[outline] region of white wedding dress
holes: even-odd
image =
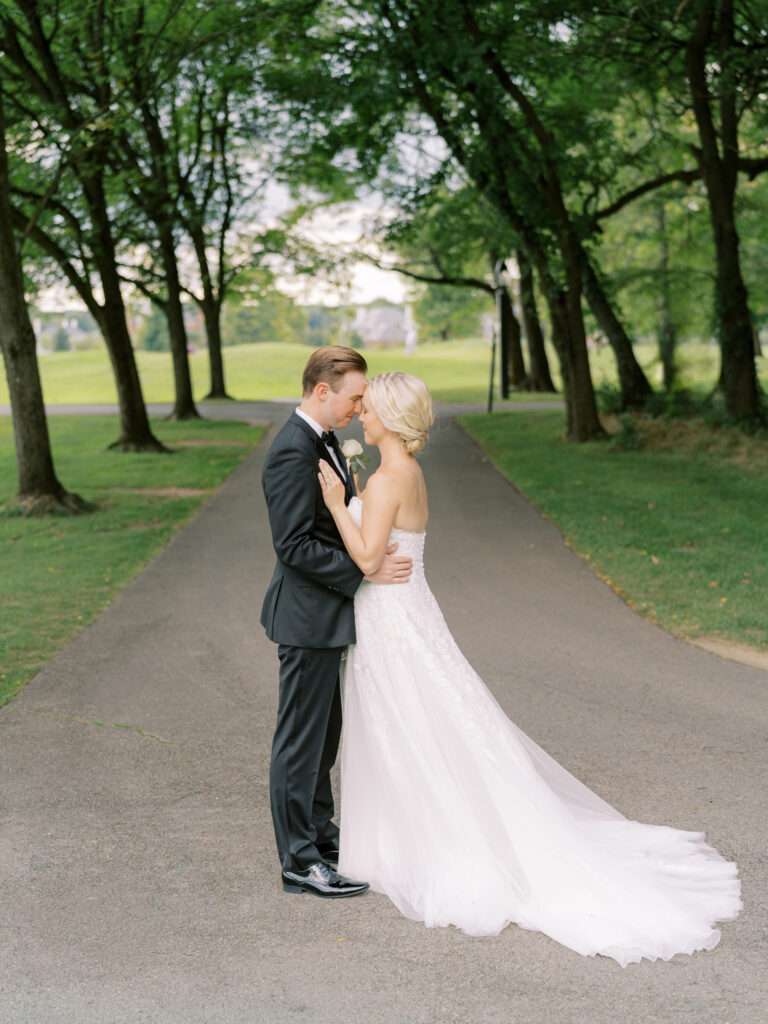
[[[458,648],[425,578],[423,560],[425,534],[394,529],[391,537],[415,562],[409,584],[391,586],[362,583],[355,598],[356,644],[349,646],[342,670],[343,700],[339,871],[388,896],[403,915],[432,927],[454,925],[473,936],[496,935],[510,923],[542,932],[580,954],[610,956],[622,965],[714,948],[721,938],[715,922],[735,919],[742,907],[737,867],[705,842],[705,833],[631,821],[570,774],[511,721]],[[353,497],[349,512],[360,523],[362,501]]]

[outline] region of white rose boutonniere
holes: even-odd
[[[366,457],[362,446],[356,439],[347,439],[341,446],[342,453],[351,472],[355,473],[366,467]]]

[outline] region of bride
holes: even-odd
[[[344,671],[339,872],[368,880],[372,889],[388,896],[401,913],[430,927],[454,925],[474,936],[496,935],[510,923],[542,932],[583,955],[603,955],[626,964],[715,948],[721,938],[715,922],[735,919],[742,907],[737,867],[705,842],[705,833],[631,821],[574,777],[512,722],[457,647],[425,576],[423,555],[429,505],[425,480],[415,456],[424,446],[433,419],[430,396],[423,381],[401,372],[374,376],[364,394],[360,417],[367,443],[378,446],[382,461],[361,495],[345,505],[343,484],[327,462],[319,463],[323,496],[352,558],[366,575],[376,570],[390,541],[414,559],[411,581],[397,588],[363,581],[354,599],[357,642],[349,647]]]

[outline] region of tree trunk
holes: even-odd
[[[17,461],[19,506],[25,514],[40,514],[54,512],[72,514],[90,510],[95,507],[64,488],[55,473],[36,352],[36,341],[24,295],[22,274],[17,252],[11,217],[3,107],[0,95],[0,322],[2,326],[0,341],[9,389]]]
[[[589,357],[582,304],[582,268],[581,247],[569,228],[563,228],[560,245],[565,273],[565,288],[556,298],[556,306],[560,312],[567,365],[568,393],[566,399],[570,408],[570,428],[568,432],[568,440],[587,441],[606,436],[598,415]]]
[[[662,298],[662,304],[659,328],[659,335],[658,339],[660,360],[662,367],[664,390],[669,393],[674,390],[677,380],[677,369],[675,356],[677,341],[676,327],[670,316],[668,307]]]
[[[115,248],[102,179],[99,175],[82,179],[83,189],[94,224],[94,258],[102,287],[104,302],[99,322],[109,354],[116,386],[121,424],[120,437],[110,445],[110,449],[128,452],[146,451],[167,453],[169,449],[158,440],[151,431],[127,322],[116,258]]]
[[[640,408],[654,391],[636,358],[631,341],[606,294],[599,277],[587,254],[583,253],[584,288],[589,306],[599,325],[609,341],[615,357],[620,386],[621,402],[623,408]]]
[[[578,241],[564,234],[561,238],[561,252],[566,273],[567,288],[558,283],[550,269],[546,253],[537,246],[527,247],[527,253],[536,266],[550,313],[553,340],[560,363],[566,409],[566,435],[569,440],[580,442],[601,438],[606,435],[599,418],[589,363],[581,300],[581,270]]]
[[[221,290],[217,298],[214,290],[206,250],[204,233],[198,221],[194,219],[187,227],[195,249],[202,283],[203,295],[202,300],[199,304],[204,318],[208,347],[210,374],[210,389],[205,398],[232,399],[226,390],[221,331],[221,313],[223,298]],[[223,272],[219,277],[223,279]]]
[[[42,390],[36,355],[36,342],[23,296],[18,291],[20,280],[11,280],[16,276],[8,272],[5,224],[2,228],[2,265],[0,269],[0,313],[4,326],[0,339],[9,390],[17,461],[18,491],[17,501],[22,512],[27,515],[54,513],[73,514],[91,510],[95,507],[76,494],[67,491],[59,481],[54,467]]]
[[[37,29],[30,34],[23,32],[36,58],[27,56],[20,42],[19,30],[6,18],[8,32],[13,44],[10,58],[33,91],[44,95],[44,106],[70,137],[70,144],[65,147],[66,158],[79,182],[93,226],[83,234],[93,237],[93,260],[99,275],[104,301],[103,317],[98,317],[109,353],[115,378],[121,421],[121,436],[111,447],[125,450],[168,451],[151,433],[136,367],[121,294],[108,206],[104,189],[104,172],[111,143],[109,134],[91,125],[92,113],[78,113],[79,103],[70,104],[66,88],[71,84],[67,75],[61,72],[51,45],[53,36],[47,36],[40,22],[41,13],[36,4],[27,4],[24,9],[27,18]],[[83,129],[87,126],[88,142],[83,136]],[[50,127],[51,139],[59,134]],[[103,96],[98,103],[106,106]],[[101,144],[94,144],[98,135]]]
[[[740,268],[739,241],[735,225],[733,206],[715,209],[716,204],[711,209],[716,242],[716,307],[718,316],[721,350],[722,379],[727,412],[736,420],[758,420],[761,412],[755,360],[755,346],[747,293]]]
[[[546,251],[538,241],[534,232],[521,219],[510,203],[510,225],[522,240],[530,259],[534,261],[544,287],[553,318],[553,333],[560,358],[564,383],[567,414],[567,436],[569,440],[581,442],[604,437],[605,432],[600,422],[590,369],[582,307],[582,270],[581,245],[565,206],[559,181],[551,180],[548,186],[549,198],[558,227],[558,246],[565,278],[565,288],[556,281],[550,269]]]
[[[201,418],[195,406],[188,355],[188,340],[184,321],[180,282],[172,226],[166,221],[157,224],[158,229],[164,273],[166,281],[167,297],[165,307],[174,372],[175,396],[174,408],[169,418],[179,420]]]
[[[65,251],[52,239],[18,210],[11,210],[17,228],[23,232],[29,231],[32,239],[59,264],[65,277],[80,297],[98,325],[107,347],[113,373],[121,423],[121,435],[109,448],[125,451],[169,451],[151,432],[127,324],[110,223],[104,200],[103,187],[100,178],[91,176],[80,176],[80,183],[94,226],[92,246],[93,261],[101,284],[103,305],[93,292],[94,282],[89,274],[79,275],[69,262]]]
[[[655,203],[657,225],[659,233],[660,246],[659,272],[660,276],[658,345],[663,377],[663,387],[666,392],[672,392],[676,384],[677,374],[676,360],[675,356],[677,339],[676,327],[672,316],[670,286],[669,263],[669,242],[667,228],[665,200],[658,196]]]
[[[109,445],[109,449],[125,452],[137,452],[141,451],[166,453],[170,450],[152,433],[144,400],[126,317],[116,265],[112,264],[105,265],[98,260],[105,301],[100,320],[100,325],[107,347],[116,384],[121,423],[120,437]]]
[[[520,272],[520,303],[524,330],[528,345],[529,363],[528,389],[535,392],[557,392],[551,377],[543,334],[537,310],[532,265],[521,248],[516,254],[517,261]]]
[[[686,49],[686,70],[700,143],[699,158],[706,190],[714,238],[716,258],[715,303],[721,351],[721,374],[727,413],[738,421],[758,421],[762,415],[755,360],[755,350],[748,296],[741,269],[739,240],[735,217],[735,198],[738,176],[738,105],[732,64],[735,58],[733,0],[723,0],[717,8],[717,56],[720,72],[718,82],[719,120],[715,121],[707,72],[710,57],[709,48],[715,26],[715,4],[700,4],[696,23]]]
[[[208,347],[210,374],[210,389],[205,398],[212,399],[233,399],[226,391],[221,332],[221,308],[219,303],[212,299],[208,301],[204,299],[201,305],[205,324]]]
[[[567,353],[568,347],[568,335],[564,310],[564,299],[562,291],[546,287],[544,293],[550,319],[553,343],[557,354],[560,366],[566,410],[566,436],[570,438],[573,427],[573,412],[571,398],[572,390],[570,365]]]
[[[506,375],[508,383],[507,393],[510,387],[522,390],[528,388],[528,381],[521,342],[521,330],[519,322],[515,314],[509,291],[506,286],[502,286],[500,294],[500,328],[502,337],[506,337],[506,345],[502,345],[502,351],[506,350],[507,361],[506,368]]]
[[[574,309],[574,293],[569,289],[565,294],[564,306],[567,319],[566,326],[570,366],[571,394],[570,399],[573,409],[571,430],[569,440],[581,442],[597,439],[606,435],[600,422],[597,407],[586,344],[586,338],[581,310]]]

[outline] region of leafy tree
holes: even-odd
[[[420,334],[426,339],[445,341],[456,338],[477,337],[481,332],[481,317],[489,308],[488,297],[480,292],[453,287],[443,287],[434,284],[424,285],[423,291],[414,304],[414,311]]]
[[[227,398],[222,351],[221,320],[223,305],[232,286],[244,269],[259,261],[251,231],[242,231],[242,221],[255,216],[254,199],[262,191],[264,175],[248,175],[245,168],[254,162],[259,146],[254,144],[254,126],[258,116],[259,92],[255,24],[247,32],[239,23],[210,52],[206,52],[184,76],[194,82],[187,105],[192,112],[190,138],[196,158],[185,175],[178,175],[180,201],[179,210],[180,221],[193,246],[198,268],[199,286],[184,289],[200,308],[204,318],[208,347],[211,383],[207,398]]]
[[[701,178],[706,194],[714,245],[714,279],[715,309],[722,359],[721,384],[729,414],[736,420],[757,421],[762,416],[755,364],[754,329],[743,268],[737,217],[737,197],[740,172],[753,177],[768,169],[768,155],[744,155],[741,140],[754,134],[754,126],[765,122],[763,95],[768,84],[767,38],[768,12],[764,0],[692,0],[671,6],[655,1],[630,10],[619,6],[600,10],[597,17],[591,5],[580,5],[579,16],[593,53],[602,51],[604,38],[611,37],[613,56],[636,89],[650,89],[676,116],[683,129],[679,134],[681,151],[685,146],[694,156],[695,167],[670,177],[690,181]],[[656,187],[660,180],[647,182],[647,188]]]
[[[440,329],[448,330],[446,316],[454,306],[465,304],[475,322],[473,329],[467,323],[457,330],[477,334],[482,306],[491,311],[495,302],[501,342],[501,396],[508,397],[510,387],[539,389],[544,382],[527,374],[521,342],[521,331],[503,273],[504,261],[499,254],[510,250],[511,234],[480,195],[464,183],[446,181],[442,167],[437,175],[399,185],[391,180],[384,186],[388,209],[383,226],[372,225],[370,234],[377,250],[396,250],[399,259],[385,261],[368,253],[367,258],[383,269],[389,269],[427,285],[423,299],[444,322]],[[547,359],[540,330],[533,338],[534,347],[540,341],[542,350],[531,357],[536,366],[546,366]],[[458,289],[468,290],[486,298],[462,297]],[[376,186],[382,187],[380,176]]]
[[[706,201],[701,182],[688,186],[672,184],[645,196],[623,210],[606,225],[601,250],[611,285],[641,337],[657,341],[665,389],[670,390],[679,385],[678,345],[687,339],[708,339],[715,334],[714,313],[712,300],[713,256]]]
[[[156,283],[153,288],[141,277],[134,281],[166,315],[174,373],[175,397],[172,417],[178,419],[198,418],[199,414],[194,401],[177,250],[180,243],[182,193],[192,191],[191,180],[205,144],[204,105],[194,57],[203,37],[213,30],[215,16],[222,13],[216,4],[209,10],[194,2],[180,5],[176,16],[159,35],[151,31],[156,4],[135,0],[124,14],[123,46],[119,57],[127,80],[130,103],[125,105],[115,134],[116,146],[109,156],[121,178],[137,214],[132,234],[135,243],[147,238],[147,228],[154,236],[146,247],[146,269]],[[106,65],[106,74],[114,75],[117,69]]]
[[[14,234],[9,196],[9,181],[3,96],[0,91],[0,319],[3,325],[0,341],[10,395],[18,473],[18,497],[21,508],[27,515],[53,512],[80,513],[92,507],[77,495],[67,491],[58,479],[54,466],[36,354],[36,341],[24,295],[22,275]]]
[[[498,3],[470,4],[461,0],[435,6],[420,1],[404,4],[381,0],[368,4],[351,2],[328,4],[323,18],[314,22],[305,9],[291,8],[302,24],[301,46],[284,37],[284,67],[275,75],[278,89],[295,97],[298,107],[310,110],[303,123],[317,121],[322,108],[334,111],[314,150],[345,155],[354,147],[361,170],[374,173],[403,132],[421,138],[436,132],[461,172],[492,207],[537,269],[547,301],[566,388],[567,436],[580,440],[602,435],[592,388],[582,308],[584,249],[574,208],[578,208],[586,160],[606,132],[609,91],[589,77],[575,85],[571,46],[557,31],[558,17],[551,8],[534,2],[511,6]],[[306,88],[307,79],[312,81],[312,96]]]
[[[229,301],[224,311],[224,335],[227,344],[240,344],[258,342],[273,342],[298,343],[307,342],[309,314],[292,299],[275,288],[261,288],[258,294],[243,295]]]
[[[121,421],[121,435],[112,447],[122,450],[166,451],[150,430],[126,319],[117,261],[118,246],[107,163],[114,139],[112,110],[119,97],[102,64],[104,52],[119,53],[121,20],[113,5],[42,4],[34,0],[8,0],[0,10],[0,32],[3,54],[2,88],[14,122],[9,146],[12,154],[11,189],[14,198],[13,217],[23,239],[56,263],[101,327],[108,348],[116,384]]]

